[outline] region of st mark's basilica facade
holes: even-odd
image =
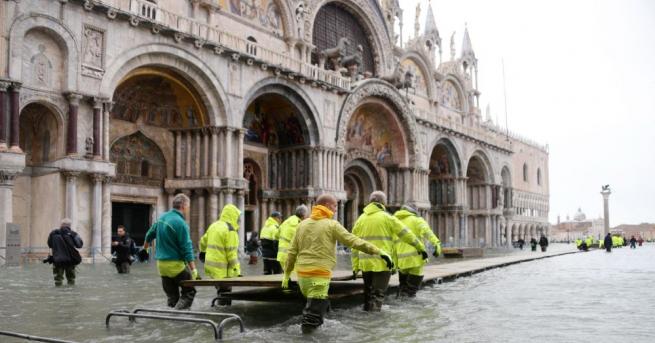
[[[195,243],[227,202],[244,210],[240,232],[242,242],[247,232],[260,225],[274,209],[288,216],[299,203],[311,204],[316,196],[327,191],[339,197],[338,219],[349,229],[374,189],[387,192],[391,211],[409,202],[418,208],[444,243],[451,246],[506,246],[520,237],[528,238],[548,230],[549,184],[547,148],[502,130],[481,114],[477,79],[478,63],[467,30],[457,44],[439,36],[431,5],[410,41],[402,43],[393,27],[401,27],[402,8],[391,0],[1,0],[0,11],[0,247],[5,245],[5,223],[18,223],[23,251],[32,257],[46,253],[46,234],[67,216],[86,243],[85,256],[107,255],[116,225],[124,223],[138,243],[157,216],[168,209],[174,195],[181,192],[193,199],[189,225]]]

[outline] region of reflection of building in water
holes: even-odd
[[[240,229],[242,238],[276,209],[288,216],[297,204],[310,203],[322,192],[335,193],[339,199],[339,219],[350,228],[374,189],[387,191],[391,210],[412,202],[446,244],[466,246],[498,246],[547,229],[549,192],[548,149],[507,132],[480,116],[477,74],[478,62],[466,29],[457,53],[454,41],[450,58],[442,57],[442,40],[430,5],[421,31],[401,47],[393,29],[402,12],[395,1],[161,0],[43,2],[38,0],[0,1],[4,42],[0,62],[0,186],[0,246],[4,246],[4,222],[16,222],[22,227],[22,244],[29,253],[42,253],[47,233],[64,217],[69,217],[89,248],[107,254],[115,226],[123,223],[137,240],[169,205],[175,193],[187,193],[193,201],[188,219],[195,242],[228,202],[245,210]]]

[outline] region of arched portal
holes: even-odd
[[[457,204],[459,200],[457,194],[457,186],[459,171],[461,168],[458,154],[451,141],[447,139],[440,139],[432,150],[429,163],[429,196],[431,207],[431,219],[432,227],[437,227],[437,234],[442,241],[452,244],[460,239],[459,224],[459,214],[457,208]]]
[[[468,207],[471,213],[468,220],[467,237],[468,245],[480,246],[490,242],[491,234],[488,222],[488,216],[484,216],[488,210],[492,208],[492,191],[489,182],[489,171],[481,155],[475,154],[469,160],[466,174],[467,178],[467,189]]]
[[[375,190],[382,189],[380,179],[374,166],[369,161],[362,159],[355,159],[349,163],[346,167],[344,175],[344,187],[347,199],[344,208],[344,226],[350,230],[357,218],[361,213],[368,201],[368,196]]]
[[[19,144],[21,149],[26,153],[26,165],[36,165],[53,161],[63,155],[61,124],[58,120],[59,117],[48,106],[38,103],[31,103],[24,107],[20,114],[20,140]]]
[[[262,174],[260,165],[254,160],[250,158],[246,158],[243,162],[244,169],[243,177],[247,182],[247,191],[245,195],[244,205],[245,205],[244,212],[245,233],[251,232],[255,228],[259,227],[262,222],[263,218],[260,217],[260,206],[262,202]]]
[[[293,214],[295,207],[301,204],[309,204],[319,190],[316,186],[316,180],[320,168],[314,167],[316,151],[312,148],[313,142],[318,141],[317,127],[311,111],[301,96],[289,87],[274,84],[265,86],[254,93],[246,108],[243,118],[244,138],[244,157],[257,165],[260,171],[259,190],[261,196],[257,198],[257,204],[251,204],[253,213],[257,213],[258,220],[246,221],[245,231],[249,232],[256,226],[261,224],[273,210],[280,211],[285,217]],[[248,166],[244,164],[244,173]]]
[[[158,214],[169,209],[173,194],[184,191],[191,199],[191,213],[187,220],[190,224],[192,241],[196,244],[207,223],[216,218],[208,218],[204,198],[204,190],[188,187],[184,180],[197,179],[209,176],[208,140],[210,132],[202,127],[209,125],[206,107],[203,98],[184,76],[169,68],[154,66],[138,67],[126,74],[118,84],[112,95],[113,105],[110,112],[109,125],[110,158],[116,165],[117,175],[113,182],[111,194],[112,208],[112,233],[120,225],[124,225],[137,242],[141,243],[143,235]]]

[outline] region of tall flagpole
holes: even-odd
[[[507,108],[507,107],[506,84],[504,58],[501,58],[502,67],[503,81],[504,104],[505,113],[506,129],[507,140],[509,141],[509,134]]]

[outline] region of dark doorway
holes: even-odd
[[[151,205],[147,204],[128,203],[120,202],[112,202],[112,238],[116,236],[116,232],[118,225],[124,225],[128,233],[138,246],[143,246],[145,235],[150,226],[150,217]]]
[[[246,210],[245,213],[244,220],[245,228],[244,233],[245,237],[241,237],[242,240],[246,241],[248,237],[248,233],[252,231],[253,231],[255,223],[254,220],[254,211],[248,210]]]

